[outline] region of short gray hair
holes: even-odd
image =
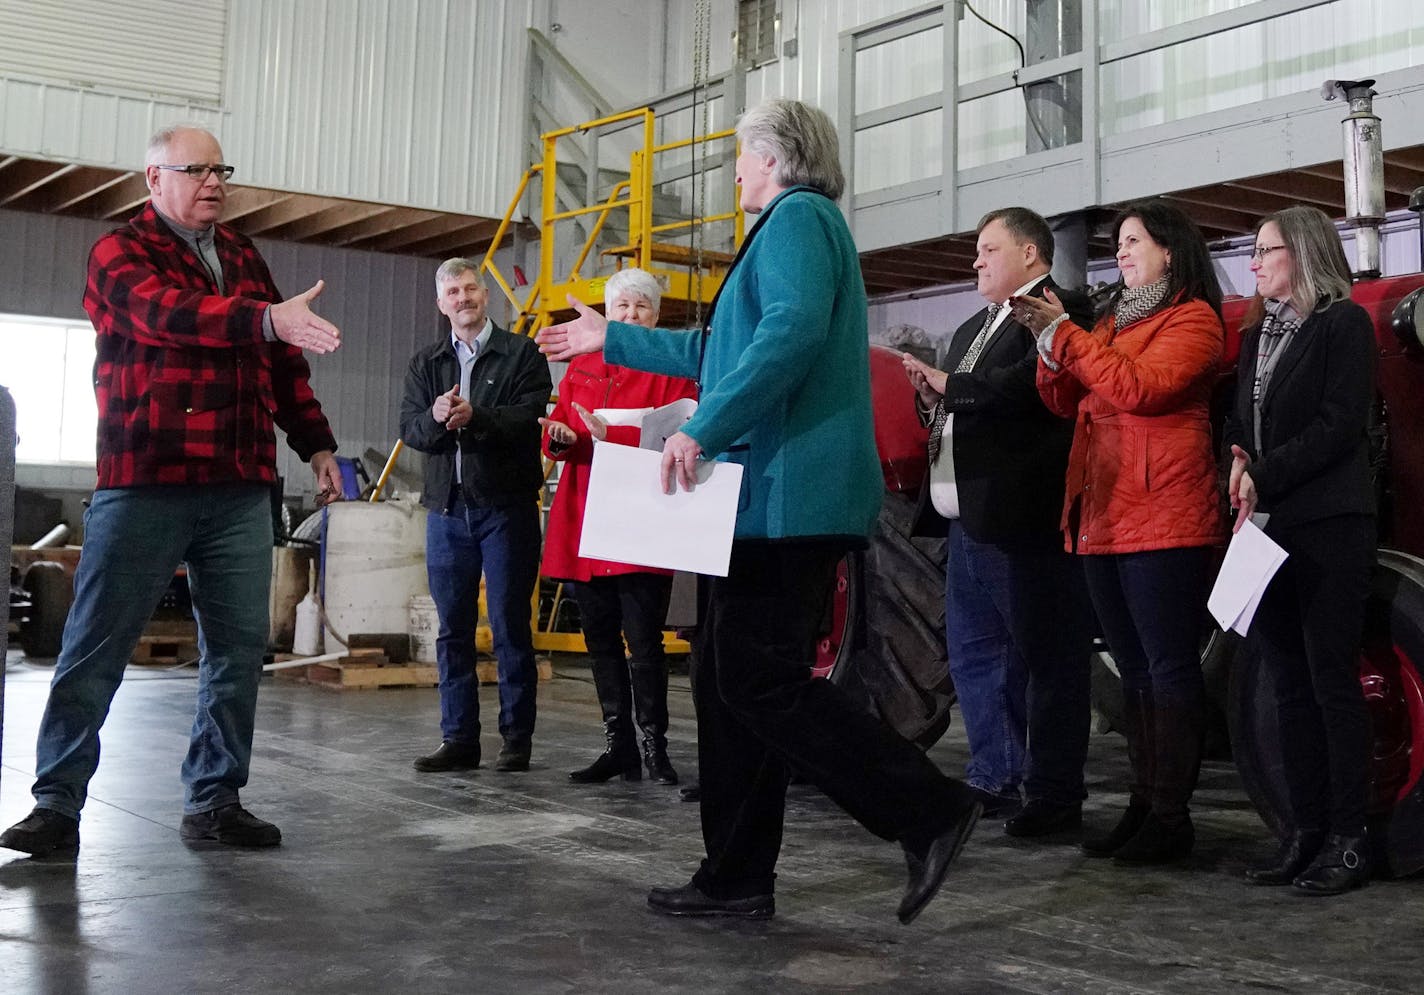
[[[604,289],[605,308],[611,306],[614,299],[622,292],[647,299],[654,311],[659,311],[662,289],[655,276],[641,268],[631,267],[617,271],[607,279]]]
[[[471,271],[475,272],[482,288],[485,284],[480,262],[467,257],[453,257],[444,261],[437,270],[435,277],[437,292],[444,281],[458,278],[466,272]]]
[[[823,111],[799,101],[778,98],[768,100],[746,111],[736,124],[736,135],[742,145],[776,160],[775,181],[783,187],[806,185],[818,190],[833,200],[839,200],[845,188],[845,180],[839,159],[839,142],[834,124]]]
[[[1273,223],[1278,227],[1293,264],[1290,290],[1293,306],[1303,315],[1326,308],[1339,301],[1349,298],[1352,282],[1350,270],[1337,229],[1329,217],[1316,207],[1294,206],[1276,212],[1263,219],[1257,226],[1257,236],[1264,224]]]
[[[155,132],[150,138],[147,146],[145,162],[146,166],[156,165],[163,162],[169,145],[178,133],[186,131],[195,131],[207,134],[216,141],[216,136],[201,124],[181,122],[168,125]]]

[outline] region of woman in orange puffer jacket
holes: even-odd
[[[1202,235],[1182,212],[1161,201],[1130,204],[1114,222],[1123,287],[1091,332],[1068,321],[1056,299],[1015,298],[1014,316],[1039,333],[1038,390],[1051,411],[1077,420],[1068,470],[1062,523],[1068,548],[1083,554],[1090,595],[1122,678],[1125,730],[1133,772],[1129,808],[1111,833],[1083,840],[1084,852],[1134,864],[1163,863],[1189,854],[1195,841],[1188,806],[1198,775],[1205,721],[1205,691],[1198,655],[1198,637],[1213,548],[1225,539],[1209,419],[1209,398],[1224,346],[1220,291]]]

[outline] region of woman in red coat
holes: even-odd
[[[1159,863],[1189,855],[1195,840],[1187,806],[1197,781],[1205,722],[1205,691],[1197,642],[1213,547],[1225,538],[1209,420],[1209,399],[1224,345],[1219,289],[1202,236],[1186,216],[1167,203],[1151,201],[1128,206],[1116,219],[1114,233],[1123,288],[1091,331],[1070,322],[1056,299],[1015,298],[1014,316],[1039,332],[1039,390],[1048,408],[1061,417],[1076,417],[1062,520],[1068,547],[1083,555],[1090,596],[1122,679],[1126,733],[1133,772],[1129,809],[1110,834],[1083,840],[1084,852],[1126,863]]]
[[[595,440],[637,446],[640,429],[634,425],[609,425],[596,410],[654,408],[697,394],[694,382],[606,364],[601,351],[575,358],[558,387],[558,402],[544,424],[544,453],[563,465],[546,532],[541,574],[573,583],[604,723],[606,750],[589,765],[568,775],[576,783],[600,783],[620,775],[626,780],[640,780],[642,763],[660,784],[676,784],[678,779],[666,753],[667,707],[667,672],[663,652],[662,633],[673,579],[668,571],[580,557],[578,551]],[[658,319],[661,290],[653,275],[632,267],[613,274],[605,285],[606,315],[611,319],[652,328]],[[641,762],[633,718],[642,734]],[[624,634],[632,657],[624,655]]]

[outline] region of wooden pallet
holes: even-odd
[[[433,664],[409,663],[394,663],[380,650],[359,649],[346,656],[309,665],[275,671],[278,679],[302,682],[335,690],[355,690],[388,687],[435,687],[438,683],[437,667]]]
[[[492,685],[498,683],[497,663],[492,660],[480,660],[476,666],[477,677],[481,685]],[[548,658],[537,656],[536,661],[539,682],[545,682],[551,680],[553,675],[552,664]]]
[[[199,658],[196,623],[190,619],[161,619],[151,620],[140,637],[129,662],[136,665],[175,666],[195,661]]]

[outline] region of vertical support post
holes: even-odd
[[[556,138],[545,136],[542,141],[543,147],[543,165],[541,171],[541,216],[538,221],[541,228],[539,277],[541,305],[545,309],[556,309],[563,306],[563,302],[556,302],[548,298],[555,281],[554,257],[557,238],[557,224],[549,221],[556,211],[556,185],[557,179]]]
[[[8,558],[13,536],[15,501],[16,409],[11,395],[6,387],[0,386],[0,547]],[[8,652],[9,599],[8,593],[4,618],[5,625],[0,628],[0,748],[3,748],[5,672],[4,660]]]
[[[855,147],[856,91],[855,87],[856,41],[854,32],[844,30],[839,37],[837,88],[838,95],[836,121],[838,133],[840,161],[846,184],[845,192],[841,202],[841,209],[848,225],[854,234]]]
[[[1100,119],[1100,45],[1098,11],[1098,0],[1092,0],[1082,5],[1081,16],[1081,143],[1084,180],[1089,193],[1088,202],[1095,205],[1102,203]]]
[[[1082,74],[1069,74],[1059,79],[1046,80],[1025,86],[1026,152],[1033,152],[1078,143],[1082,136]],[[1028,66],[1082,50],[1082,0],[1027,0],[1026,56]]]
[[[942,180],[940,195],[941,230],[948,232],[963,231],[965,226],[959,225],[957,188],[958,180],[957,133],[959,100],[958,87],[958,50],[959,24],[964,15],[962,0],[949,0],[942,9],[943,37],[943,96],[941,136]]]

